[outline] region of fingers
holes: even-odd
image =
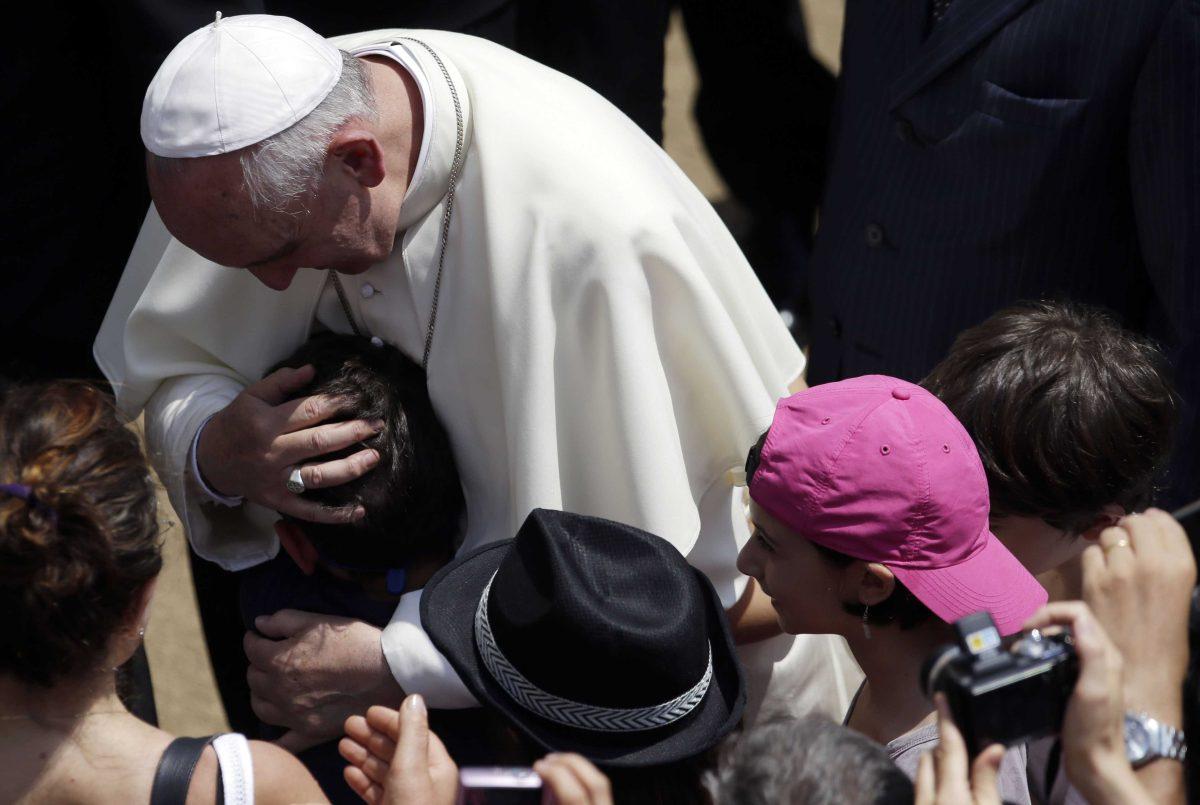
[[[544,801],[556,802],[560,805],[605,805],[612,802],[611,786],[607,777],[581,755],[552,753],[534,764],[533,769],[542,777],[545,788]]]
[[[1051,625],[1072,626],[1080,617],[1090,617],[1090,611],[1084,603],[1077,601],[1063,601],[1061,602],[1052,602],[1045,605],[1032,615],[1023,625],[1023,630],[1036,629],[1043,629]]]
[[[384,791],[382,786],[375,783],[358,768],[352,765],[345,768],[343,772],[344,779],[354,792],[369,805],[378,805],[383,802]]]
[[[245,389],[246,393],[259,399],[271,406],[279,405],[309,384],[315,376],[315,370],[313,366],[307,365],[299,368],[280,368]]]
[[[370,780],[381,785],[385,785],[390,764],[373,755],[366,747],[356,741],[344,737],[338,744],[339,753],[349,762],[363,771]]]
[[[1075,650],[1080,660],[1080,673],[1075,689],[1075,695],[1084,699],[1101,701],[1112,691],[1120,691],[1121,656],[1087,605],[1077,601],[1048,603],[1026,622],[1025,628],[1043,628],[1050,625],[1065,625],[1071,627]]]
[[[390,762],[395,753],[396,743],[381,731],[376,730],[369,725],[366,719],[361,716],[353,716],[347,720],[344,728],[347,736],[381,760]]]
[[[310,428],[340,414],[346,404],[344,399],[333,395],[319,394],[290,399],[277,405],[276,413],[282,420],[281,433],[289,433]]]
[[[915,782],[915,790],[914,805],[936,805],[936,779],[934,767],[934,762],[931,752],[927,751],[920,754]]]
[[[938,717],[939,744],[933,751],[940,791],[943,781],[966,781],[968,772],[968,751],[962,736],[953,719],[947,700],[943,694],[937,693],[933,698]]]
[[[971,765],[970,787],[975,805],[1000,805],[998,774],[1005,751],[1003,745],[994,744],[989,746],[975,758]]]
[[[380,455],[377,450],[369,448],[357,452],[347,457],[318,464],[300,466],[300,474],[306,489],[316,489],[339,486],[359,478],[375,467],[379,463]]]
[[[544,788],[542,802],[548,805],[587,805],[588,801],[586,790],[568,767],[543,759],[534,763],[533,768],[542,779]]]
[[[336,507],[324,505],[286,492],[266,504],[281,514],[285,514],[307,522],[341,525],[353,523],[362,520],[366,515],[365,507],[351,505]]]
[[[366,716],[366,721],[371,728],[395,741],[399,741],[400,729],[400,711],[380,705],[369,706]]]
[[[324,615],[292,609],[281,609],[270,615],[257,616],[254,622],[255,628],[267,639],[263,642],[279,641],[294,637],[305,631],[324,624],[339,626],[351,623],[352,619],[336,616]]]
[[[284,727],[288,727],[286,714],[283,710],[273,703],[253,693],[250,701],[252,710],[261,721],[268,724]]]
[[[332,453],[365,441],[377,435],[383,429],[383,422],[379,420],[355,420],[324,424],[280,436],[276,441],[275,446],[279,460],[289,465],[301,464],[310,459]]]
[[[392,763],[397,774],[401,776],[428,776],[429,733],[426,708],[421,696],[414,694],[407,697],[402,704],[400,711],[400,733]]]
[[[308,736],[294,730],[290,730],[273,742],[277,745],[295,755],[324,742],[324,738]]]

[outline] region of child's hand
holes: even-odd
[[[968,778],[968,755],[965,743],[953,719],[944,695],[938,692],[934,699],[938,714],[939,742],[938,747],[921,755],[916,778],[915,805],[1000,805],[998,782],[998,771],[1004,755],[1004,748],[998,744],[993,744],[980,753],[970,765],[970,774]]]
[[[438,736],[429,730],[425,704],[419,695],[410,695],[404,701],[399,711],[379,706],[370,707],[365,718],[355,715],[345,722],[346,737],[339,743],[339,751],[350,764],[345,771],[346,783],[370,805],[453,805],[458,789],[458,770]]]

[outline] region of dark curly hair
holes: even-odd
[[[0,609],[7,623],[0,633],[0,670],[28,683],[46,687],[101,665],[111,637],[128,618],[144,587],[162,568],[157,522],[155,486],[135,433],[120,423],[110,396],[83,382],[56,382],[47,384],[9,386],[0,396],[0,483],[25,485],[32,491],[29,499],[0,492]]]
[[[339,563],[368,570],[398,567],[417,558],[448,558],[452,555],[465,501],[447,434],[434,413],[423,370],[392,345],[375,346],[365,337],[321,332],[274,368],[314,365],[315,379],[294,397],[320,394],[338,397],[343,402],[338,414],[329,420],[380,419],[385,427],[379,434],[349,448],[309,461],[316,462],[350,455],[368,445],[380,453],[380,462],[373,470],[346,484],[304,492],[305,497],[331,506],[362,505],[367,516],[354,524],[318,524],[287,518],[297,524],[324,557]]]

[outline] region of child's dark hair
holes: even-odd
[[[110,396],[81,381],[9,386],[0,396],[0,484],[15,485],[0,495],[0,609],[6,621],[0,636],[0,670],[26,683],[50,688],[61,680],[102,668],[111,637],[129,620],[147,583],[159,573],[162,563],[156,516],[155,487],[136,434],[119,421]]]
[[[1068,533],[1079,534],[1096,524],[1105,505],[1114,503],[1131,512],[1145,508],[1152,498],[1155,482],[1168,457],[1178,406],[1165,358],[1150,341],[1121,328],[1109,315],[1099,309],[1072,303],[1043,301],[1022,303],[1005,309],[959,335],[949,353],[921,383],[945,403],[973,437],[986,471],[994,514],[1038,517]]]
[[[391,345],[374,346],[367,337],[319,333],[274,368],[314,365],[315,379],[296,396],[331,395],[343,401],[338,414],[331,421],[380,419],[385,425],[379,434],[347,449],[309,461],[321,462],[353,454],[365,446],[377,450],[380,462],[362,477],[342,485],[306,491],[304,497],[331,506],[362,505],[367,516],[352,525],[319,524],[294,520],[325,559],[351,567],[373,570],[401,566],[415,558],[448,557],[453,553],[465,502],[448,436],[435,415],[422,369]]]
[[[857,603],[843,602],[843,608],[847,613],[863,618],[864,623],[882,626],[895,622],[902,630],[912,628],[936,616],[898,580],[894,578],[894,589],[886,600],[870,607]],[[751,482],[759,465],[761,451],[769,432],[763,433],[748,453],[745,469],[747,484]],[[823,559],[839,567],[844,567],[854,562],[855,558],[809,540]]]

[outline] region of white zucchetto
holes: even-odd
[[[222,20],[219,11],[214,22],[186,36],[168,55],[148,87],[141,114],[141,136],[148,151],[163,157],[199,157],[225,153],[257,143],[286,129],[308,114],[326,97],[341,76],[342,62],[339,49],[298,21],[287,17],[267,15],[240,15]]]

